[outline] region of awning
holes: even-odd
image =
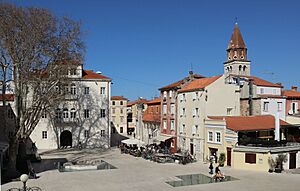
[[[171,135],[167,135],[161,134],[153,138],[153,142],[163,142],[169,139],[173,138],[173,136]]]
[[[125,139],[127,140],[123,140],[120,142],[128,145],[136,145],[140,146],[145,144],[146,143],[142,141],[137,139]]]

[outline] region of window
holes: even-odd
[[[199,109],[198,108],[194,108],[193,111],[193,117],[198,116]]]
[[[70,112],[70,117],[72,118],[76,118],[76,112],[75,108],[72,108]]]
[[[217,143],[221,143],[221,133],[220,132],[216,132],[216,141]]]
[[[183,133],[185,124],[182,124],[180,127],[180,133]]]
[[[151,113],[154,113],[154,107],[151,107]]]
[[[120,133],[123,133],[123,127],[120,127]]]
[[[242,66],[240,64],[239,66],[239,71],[243,70],[242,69]],[[236,55],[235,58],[237,58]]]
[[[194,124],[192,127],[192,134],[195,135],[196,133],[196,126]]]
[[[69,89],[68,85],[64,85],[64,93],[67,94],[69,93]]]
[[[84,109],[84,118],[89,118],[90,117],[90,113],[89,109]]]
[[[71,69],[70,71],[70,75],[76,75],[76,69]]]
[[[106,114],[105,109],[100,109],[100,117],[103,118],[107,115]]]
[[[120,113],[123,114],[123,108],[120,108]]]
[[[185,116],[185,108],[182,108],[181,113],[180,115],[183,116]]]
[[[292,114],[298,113],[298,103],[296,102],[292,102],[291,104]]]
[[[278,111],[282,111],[282,102],[277,102]]]
[[[124,117],[122,115],[120,118],[120,122],[124,122]]]
[[[163,105],[163,114],[167,114],[167,105]]]
[[[171,99],[173,95],[173,91],[171,89],[169,92],[169,96]]]
[[[186,99],[185,94],[182,94],[182,98],[184,102]]]
[[[47,139],[47,131],[42,131],[42,139]]]
[[[167,123],[164,119],[163,124],[163,129],[167,129]]]
[[[55,112],[56,116],[57,119],[62,118],[62,114],[60,109],[59,108],[55,110],[57,111]]]
[[[69,118],[69,115],[68,110],[69,109],[65,108],[63,110],[63,118]]]
[[[159,111],[158,105],[156,108],[156,113],[160,112]]]
[[[89,137],[89,130],[84,130],[84,136],[85,138]]]
[[[84,95],[89,95],[89,91],[90,91],[89,87],[84,87]]]
[[[41,117],[43,118],[47,118],[47,114],[45,109],[43,109],[42,112]],[[8,117],[11,118],[13,117]],[[11,113],[10,111],[9,113]],[[10,115],[9,114],[9,116],[10,116]]]
[[[115,114],[115,108],[112,108],[112,114]]]
[[[164,91],[163,94],[163,95],[164,100],[167,96],[167,91]]]
[[[209,142],[213,142],[213,132],[209,131],[208,134],[208,140]]]
[[[101,87],[100,89],[100,93],[101,95],[105,95],[105,87]]]
[[[123,105],[123,101],[120,101],[120,105]]]
[[[171,130],[175,130],[175,125],[174,120],[171,120]]]
[[[101,130],[100,133],[101,137],[105,137],[105,130]]]
[[[269,102],[264,102],[263,105],[263,111],[268,112],[269,104]]]
[[[75,84],[71,84],[71,95],[76,95],[76,88]]]
[[[264,88],[260,88],[260,94],[264,94]]]
[[[171,104],[171,114],[175,114],[175,104]]]
[[[256,154],[252,153],[245,153],[245,163],[255,164],[256,162]]]
[[[227,115],[232,115],[233,108],[227,108]]]

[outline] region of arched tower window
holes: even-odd
[[[246,66],[244,64],[243,69],[243,71],[246,71]]]
[[[239,71],[243,70],[242,69],[242,65],[239,65]]]

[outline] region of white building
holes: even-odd
[[[205,78],[195,79],[178,91],[177,103],[178,107],[177,120],[177,126],[179,130],[177,133],[178,141],[178,147],[182,150],[187,150],[199,160],[205,160],[206,158],[204,154],[205,140],[205,134],[204,121],[206,117],[212,115],[235,116],[240,114],[240,97],[239,87],[235,85],[225,83],[225,75],[220,76],[216,76]]]
[[[70,70],[68,76],[71,82],[63,87],[66,94],[63,102],[57,104],[57,107],[53,113],[44,113],[38,124],[32,133],[30,137],[39,149],[55,149],[61,147],[71,147],[80,145],[90,147],[110,147],[110,125],[109,106],[111,94],[111,79],[105,76],[100,73],[96,73],[91,70],[83,70],[82,65],[78,65],[76,70],[71,71]]]

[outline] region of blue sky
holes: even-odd
[[[192,66],[194,72],[207,76],[223,74],[223,63],[226,58],[226,49],[234,26],[235,18],[237,18],[244,40],[248,49],[248,57],[251,61],[251,74],[275,82],[282,82],[287,90],[292,85],[300,86],[299,72],[300,66],[299,58],[300,54],[300,3],[296,0],[258,1],[233,1],[213,0],[209,1],[193,0],[80,0],[53,0],[49,1],[29,0],[13,0],[17,5],[26,6],[36,6],[48,8],[58,15],[66,15],[74,19],[81,20],[83,24],[84,38],[87,49],[85,57],[85,68],[100,71],[113,79],[112,95],[122,95],[132,100],[138,97],[152,98],[159,95],[158,88],[181,79],[187,75]]]

